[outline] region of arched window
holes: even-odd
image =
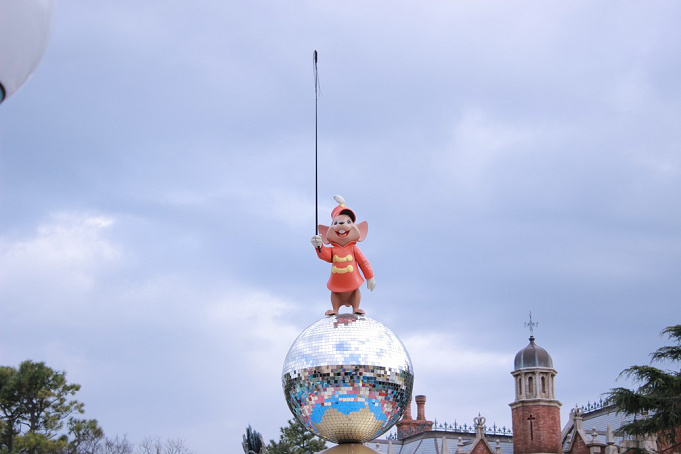
[[[542,376],[541,379],[541,393],[545,395],[546,393],[546,380],[545,376]]]

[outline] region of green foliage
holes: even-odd
[[[607,403],[616,406],[620,412],[634,417],[633,421],[625,424],[618,430],[629,435],[639,437],[657,436],[661,447],[660,452],[676,452],[681,445],[681,371],[664,370],[651,366],[633,366],[623,371],[620,376],[630,378],[638,385],[638,389],[632,390],[621,387],[612,389],[607,396]],[[663,347],[651,354],[652,362],[681,362],[681,324],[665,328],[661,333],[669,336],[677,345]]]
[[[288,426],[280,428],[281,435],[279,441],[270,440],[266,450],[267,454],[309,454],[319,452],[326,449],[326,443],[307,430],[302,424],[295,419],[288,420]]]
[[[57,439],[50,439],[44,434],[32,432],[29,432],[24,435],[16,438],[14,445],[12,450],[7,452],[22,454],[63,454],[64,450],[68,444],[64,436]]]
[[[92,454],[97,445],[103,438],[103,433],[95,420],[80,420],[72,418],[73,414],[83,413],[83,404],[73,398],[81,385],[68,383],[64,372],[55,371],[41,362],[34,362],[29,360],[21,363],[18,368],[0,366],[0,453],[23,454]],[[64,433],[65,423],[69,424],[67,431],[75,437],[70,441]]]
[[[106,438],[104,432],[96,420],[77,419],[73,415],[82,414],[84,405],[73,397],[80,389],[80,385],[67,382],[65,373],[53,370],[41,362],[34,362],[29,360],[21,363],[18,368],[0,366],[0,454],[133,454],[133,446],[125,437],[112,439]],[[138,454],[187,454],[191,453],[182,440],[168,440],[162,441],[158,438],[146,438],[138,447]]]
[[[96,420],[85,420],[70,418],[68,425],[68,431],[72,438],[68,448],[69,449],[64,451],[68,454],[93,454],[98,453],[105,442],[104,432],[99,426]]]
[[[258,432],[252,429],[250,425],[246,428],[246,433],[243,437],[242,445],[244,450],[245,454],[264,454],[264,443],[262,435]]]

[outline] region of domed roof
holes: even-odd
[[[553,368],[552,358],[545,349],[536,345],[534,341],[534,336],[529,337],[530,344],[516,354],[514,362],[514,370],[529,368]]]

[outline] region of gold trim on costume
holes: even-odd
[[[346,266],[348,267],[341,268],[334,266],[332,266],[332,271],[330,271],[334,274],[340,274],[351,273],[354,271],[354,267],[351,265]]]

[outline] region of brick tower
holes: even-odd
[[[513,445],[514,454],[562,454],[560,416],[560,409],[561,403],[555,399],[554,390],[554,378],[557,373],[553,368],[551,356],[542,348],[536,345],[534,335],[529,338],[530,344],[518,352],[515,358],[513,375],[515,382],[515,401],[510,404],[512,411]]]

